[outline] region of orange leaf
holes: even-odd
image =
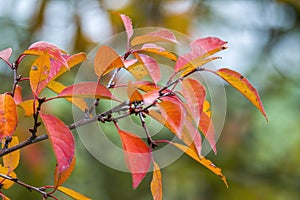
[[[31,100],[24,101],[18,104],[18,106],[22,108],[24,111],[25,112],[24,115],[26,117],[32,116],[34,113],[33,104],[34,100],[31,99]],[[37,107],[38,105],[36,103],[35,107],[36,106],[35,110]]]
[[[57,189],[67,195],[75,199],[80,200],[91,200],[91,198],[89,198],[71,189],[61,186],[60,185]]]
[[[88,107],[85,101],[83,100],[85,99],[80,98],[76,98],[66,97],[65,99],[72,103],[76,106],[81,110],[84,112],[87,107],[88,109]],[[62,84],[61,83],[56,81],[53,81],[51,82],[46,86],[53,91],[58,94],[66,88],[68,88]]]
[[[219,176],[224,183],[225,183],[226,187],[228,187],[228,184],[226,178],[222,173],[220,168],[216,167],[212,162],[204,157],[199,157],[197,153],[195,151],[188,147],[184,145],[177,143],[175,143],[169,142],[173,145],[182,151],[195,160],[201,164],[205,167],[207,168],[215,174]]]
[[[8,168],[10,173],[12,171],[18,166],[20,158],[20,150],[17,150],[2,157],[3,161],[3,163],[4,167]],[[13,135],[11,142],[9,143],[8,148],[12,147],[18,144],[19,144],[19,142],[18,137],[14,136]],[[5,139],[2,139],[2,149],[4,146]]]
[[[159,108],[159,109],[166,120],[176,132],[176,134],[180,139],[183,126],[183,122],[185,117],[185,111],[183,107],[179,101],[174,98],[168,97],[163,97],[161,102],[160,102],[157,104]]]
[[[160,31],[155,31],[147,34],[138,36],[133,38],[131,42],[131,45],[134,46],[141,44],[157,42],[167,42],[178,43],[174,34],[171,32],[167,30],[158,30]]]
[[[30,70],[29,76],[30,80],[30,84],[32,92],[37,95],[45,88],[45,84],[42,82],[46,82],[46,80],[49,74],[50,70],[50,57],[48,53],[44,53],[35,60]]]
[[[160,80],[161,76],[160,75],[160,68],[157,63],[154,59],[146,55],[135,53],[137,52],[134,52],[134,56],[138,59],[140,63],[142,63],[145,68],[155,84],[157,84]]]
[[[124,65],[120,57],[111,47],[105,46],[101,46],[98,50],[94,59],[94,70],[96,74],[99,78],[114,69],[123,67]]]
[[[139,102],[143,101],[143,97],[137,89],[132,83],[130,80],[128,83],[127,92],[127,94],[129,98],[131,103],[134,102]]]
[[[123,130],[118,129],[119,134],[121,138],[123,148],[124,156],[126,164],[132,175],[132,187],[135,189],[139,185],[146,175],[149,169],[151,162],[152,155],[150,150],[146,144],[144,143],[142,139],[133,134],[129,132],[121,131]]]
[[[187,105],[196,123],[198,123],[199,120],[203,109],[203,104],[206,97],[206,91],[204,86],[198,81],[194,79],[190,78],[185,78],[181,83],[181,84],[183,95],[187,103]]]
[[[216,145],[215,134],[214,127],[212,121],[210,117],[206,112],[202,112],[201,115],[201,117],[199,123],[199,128],[200,130],[206,138],[212,148],[215,153],[217,153]]]
[[[47,131],[54,153],[56,157],[57,163],[55,175],[55,186],[59,186],[68,178],[72,171],[75,163],[75,157],[74,153],[75,147],[75,141],[73,136],[71,132],[67,126],[59,119],[54,116],[40,113],[41,118]]]
[[[16,105],[14,100],[12,96],[7,93],[0,95],[0,139],[4,138],[7,136],[11,136],[14,132],[17,125],[18,118],[17,114]]]
[[[9,170],[8,168],[4,167],[0,164],[0,174],[8,175],[13,178],[16,178],[17,177],[15,173],[15,172]],[[1,188],[5,189],[9,189],[14,183],[15,182],[2,178],[0,178],[0,183],[2,187]]]
[[[116,99],[108,89],[104,86],[95,82],[81,82],[73,85],[69,86],[64,89],[59,93],[58,97],[63,98],[69,97],[78,98],[90,98],[109,99],[116,100]]]
[[[21,86],[17,84],[16,87],[14,95],[14,99],[16,104],[18,104],[22,102],[23,101],[22,98],[22,87]]]
[[[222,78],[244,95],[250,102],[259,109],[266,119],[268,122],[268,119],[260,98],[258,93],[256,89],[254,87],[244,76],[237,72],[226,68],[222,68],[215,72],[214,73]]]
[[[145,105],[149,105],[155,102],[160,95],[159,96],[159,91],[158,89],[156,90],[149,91],[141,96],[143,96],[144,103]]]
[[[162,200],[162,178],[160,169],[158,165],[153,161],[154,168],[153,175],[151,183],[151,191],[153,198],[153,200]]]

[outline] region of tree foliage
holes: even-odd
[[[216,143],[214,130],[209,128],[212,124],[211,114],[209,109],[210,103],[206,95],[206,88],[199,80],[189,77],[193,73],[206,71],[223,79],[247,98],[267,118],[263,105],[256,89],[243,75],[230,69],[222,68],[215,71],[205,68],[205,64],[219,58],[212,55],[225,49],[227,42],[215,37],[200,38],[190,42],[190,52],[181,56],[176,55],[160,46],[159,43],[179,43],[171,31],[163,29],[134,37],[131,18],[122,14],[117,13],[123,22],[127,36],[127,47],[125,55],[120,55],[112,48],[108,46],[100,46],[94,58],[94,71],[99,80],[95,82],[81,82],[66,86],[59,82],[57,78],[70,71],[78,64],[86,60],[86,56],[83,52],[71,55],[54,45],[43,41],[34,43],[19,56],[14,62],[9,61],[12,53],[11,48],[0,51],[0,57],[10,68],[14,76],[12,83],[12,91],[0,94],[0,138],[2,142],[2,148],[0,152],[3,163],[0,167],[1,195],[3,199],[9,199],[5,194],[4,190],[8,189],[15,183],[40,193],[43,199],[51,198],[56,200],[55,193],[58,190],[75,199],[89,199],[89,198],[71,189],[61,186],[68,179],[74,168],[76,160],[75,155],[75,140],[71,130],[90,123],[113,123],[120,137],[124,154],[124,161],[132,176],[132,188],[137,188],[149,171],[153,171],[153,176],[150,186],[154,200],[160,200],[163,196],[161,171],[152,154],[153,150],[163,144],[169,144],[180,150],[221,178],[224,183],[228,188],[227,180],[219,168],[201,154],[202,142],[206,137],[212,148],[216,152]],[[57,161],[54,171],[54,184],[37,188],[19,180],[14,170],[19,165],[20,151],[23,147],[46,139],[50,142]],[[65,124],[61,119],[47,112],[43,105],[62,97],[83,111],[83,118],[69,125]],[[178,143],[164,139],[156,140],[152,138],[145,121],[145,117],[151,117],[170,130],[182,142]],[[146,142],[136,134],[121,129],[118,125],[118,120],[131,115],[138,116],[147,138]],[[18,108],[23,109],[26,117],[32,117],[34,122],[28,131],[32,134],[28,139],[19,143],[18,137],[13,134],[18,124]],[[125,86],[115,85],[116,75],[121,72],[120,68],[128,72],[135,78],[126,84],[128,99],[122,102],[112,94],[111,89]],[[162,73],[155,57],[151,55],[161,56],[173,62],[174,71],[166,83],[160,84]],[[19,64],[28,56],[35,57],[27,77],[22,77],[18,74]],[[90,113],[101,103],[101,99],[114,101],[118,104],[114,107],[94,116]],[[30,84],[32,98],[23,102],[21,84]],[[38,135],[37,130],[42,124],[48,133],[44,135]],[[42,92],[47,88],[57,94],[53,96],[45,96]],[[109,76],[109,84],[104,86],[101,82],[102,78]],[[93,105],[88,105],[86,98],[95,99]]]

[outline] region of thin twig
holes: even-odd
[[[1,157],[12,152],[27,146],[31,144],[35,143],[48,139],[48,135],[46,134],[38,136],[36,138],[32,139],[31,137],[24,141],[16,145],[9,148],[0,150],[0,157]]]
[[[12,181],[20,185],[20,186],[24,187],[30,191],[35,191],[39,193],[45,198],[52,197],[52,195],[47,193],[48,192],[46,192],[41,188],[39,188],[35,187],[23,182],[16,178],[14,178],[10,176],[2,174],[0,174],[0,178],[1,177],[8,180]]]
[[[152,138],[150,134],[146,125],[146,123],[144,119],[143,113],[141,112],[139,112],[139,117],[141,121],[142,125],[142,126],[144,129],[146,133],[147,139],[148,144],[150,145],[152,149],[153,149],[158,146],[157,144]]]

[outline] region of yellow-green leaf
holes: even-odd
[[[10,172],[14,170],[18,166],[20,158],[20,150],[17,150],[2,157],[3,161],[3,163],[4,167],[8,168]],[[19,144],[19,142],[18,137],[14,136],[13,136],[11,141],[8,146],[8,148],[15,146],[15,145]],[[3,148],[5,143],[5,139],[2,139],[2,148]]]
[[[0,139],[4,138],[7,136],[11,136],[14,132],[17,125],[18,118],[17,114],[16,105],[14,100],[12,96],[7,93],[0,95]]]
[[[151,192],[154,200],[162,200],[163,195],[162,192],[162,178],[160,169],[158,165],[153,161],[154,168],[153,173],[153,175],[151,183]]]
[[[266,119],[268,122],[268,119],[266,113],[262,104],[261,99],[256,89],[244,76],[237,72],[230,69],[224,68],[222,68],[215,72],[214,73],[218,75],[218,76],[222,78],[235,88],[247,98],[253,105],[257,107]]]
[[[91,200],[91,198],[85,196],[71,189],[61,186],[60,185],[57,189],[67,195],[77,200]]]

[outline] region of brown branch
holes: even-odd
[[[38,136],[33,139],[31,137],[24,141],[16,145],[9,148],[0,150],[0,157],[1,157],[14,151],[20,149],[29,145],[35,143],[48,139],[48,135],[46,134]]]
[[[27,189],[31,192],[31,191],[35,191],[41,194],[44,198],[53,197],[52,195],[46,192],[45,192],[43,188],[38,188],[30,185],[21,181],[17,178],[14,178],[10,176],[2,174],[0,174],[0,177],[4,178],[4,179],[12,181]]]

